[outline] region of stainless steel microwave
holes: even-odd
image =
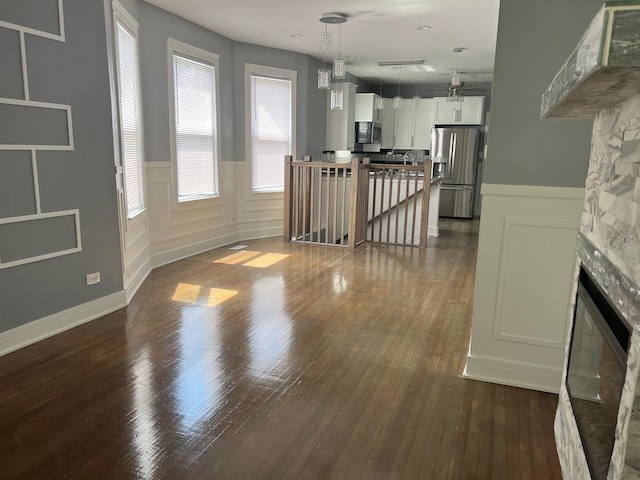
[[[375,122],[355,122],[355,143],[362,144],[378,144],[382,142],[382,124]]]

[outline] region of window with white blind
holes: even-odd
[[[121,159],[124,175],[124,187],[127,215],[131,219],[145,208],[142,167],[142,138],[140,110],[140,94],[138,72],[138,52],[136,27],[128,25],[123,19],[116,15],[115,22],[116,62],[120,125],[120,139]]]
[[[292,71],[247,64],[246,73],[249,86],[247,93],[251,96],[247,103],[250,104],[250,122],[248,122],[248,149],[251,161],[252,192],[281,192],[284,188],[284,156],[294,154],[295,122],[295,86],[296,72]]]
[[[219,196],[217,166],[218,158],[217,97],[217,68],[218,56],[175,41],[170,41],[170,46],[172,69],[174,159],[178,201],[188,201]]]

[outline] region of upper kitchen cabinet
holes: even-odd
[[[395,111],[393,107],[394,102],[393,98],[384,98],[383,101],[384,107],[381,111],[382,137],[381,149],[390,149],[394,148],[395,136]]]
[[[379,98],[379,96],[373,93],[356,93],[355,112],[355,122],[375,122],[382,123],[382,110],[375,108]]]
[[[331,109],[331,96],[328,94],[327,113],[326,138],[326,150],[353,150],[355,137],[355,127],[356,85],[348,82],[343,82],[332,85],[332,90],[337,90],[343,92],[343,108],[339,110],[337,109]]]
[[[416,105],[413,99],[404,99],[401,109],[395,110],[395,140],[393,148],[400,149],[430,149],[430,138],[431,130],[434,124],[435,103],[433,98],[421,98]]]
[[[434,99],[435,103],[435,117],[434,124],[444,124],[449,125],[453,124],[476,125],[480,125],[483,123],[484,107],[484,96],[465,96],[463,102],[454,101],[452,102],[448,101],[446,97],[438,97]]]

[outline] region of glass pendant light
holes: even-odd
[[[379,96],[375,97],[374,108],[376,110],[380,110],[384,109],[384,101],[382,97],[382,67],[380,67],[379,86]]]
[[[338,28],[338,56],[333,61],[333,76],[336,78],[344,78],[346,74],[346,64],[345,60],[341,58],[341,26],[339,23]]]
[[[456,57],[455,67],[455,71],[452,73],[449,86],[449,90],[447,98],[447,101],[453,102],[455,101],[459,102],[463,102],[464,98],[462,90],[463,84],[461,80],[461,74],[458,69],[458,63]],[[465,49],[461,47],[453,48],[453,53],[460,53]]]
[[[332,35],[327,29],[327,24],[325,24],[325,31],[321,33],[321,47],[323,59],[323,68],[318,70],[318,89],[323,90],[330,90],[331,70],[326,68],[326,55],[331,51],[332,47]]]
[[[398,110],[402,109],[403,105],[403,99],[400,95],[400,85],[401,67],[397,67],[398,69],[398,90],[397,94],[394,98],[394,103],[393,101],[394,109]]]
[[[330,80],[331,72],[329,69],[323,68],[318,70],[318,89],[323,90],[329,90],[330,86]]]
[[[343,108],[343,91],[333,89],[335,90],[331,90],[331,109],[334,110],[342,110]]]
[[[419,90],[418,92],[419,84],[419,70],[418,72],[418,77],[416,81],[416,93],[414,97],[413,98],[413,109],[416,110],[420,108],[420,103],[421,98],[419,95]]]

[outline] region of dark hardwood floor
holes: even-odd
[[[152,271],[128,308],[0,358],[0,479],[456,479],[561,479],[552,430],[557,396],[460,378],[469,343],[478,222],[442,221],[440,237],[431,241],[425,255],[412,248],[369,245],[353,250],[282,243],[280,238],[244,242],[249,248],[237,251],[221,248]]]

